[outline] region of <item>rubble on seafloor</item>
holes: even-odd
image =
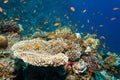
[[[100,40],[94,37],[93,36],[93,35],[88,33],[86,36],[82,36],[78,33],[73,33],[69,27],[64,27],[51,32],[46,32],[39,30],[41,31],[36,32],[32,35],[26,36],[26,35],[21,38],[20,37],[20,30],[16,31],[13,31],[16,29],[10,29],[7,33],[7,29],[4,33],[2,30],[0,37],[0,80],[119,80],[120,78],[120,56],[117,54],[110,52],[106,54],[101,54],[98,50],[100,46]],[[15,25],[10,22],[9,23],[9,24],[5,23],[3,24],[11,25]],[[3,27],[4,25],[0,23]]]

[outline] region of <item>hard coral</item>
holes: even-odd
[[[69,40],[64,41],[68,44],[69,48],[70,49],[66,50],[65,55],[67,55],[69,59],[69,61],[74,61],[80,58],[80,57],[82,53],[81,54],[82,48],[81,49],[80,44],[78,44],[70,40]]]
[[[8,41],[6,37],[1,35],[0,36],[0,49],[6,49],[8,46]]]
[[[9,66],[5,66],[3,63],[0,63],[0,79],[4,80],[5,79],[12,79],[16,77],[13,75],[12,76],[11,69],[12,68],[14,67],[8,67],[11,65],[9,64],[8,63]]]
[[[88,70],[93,72],[101,70],[101,66],[99,60],[94,56],[82,56],[82,58],[87,64]]]
[[[85,60],[80,59],[82,60],[79,60],[79,62],[76,62],[76,63],[72,65],[73,71],[73,72],[77,74],[82,73],[87,69],[87,64],[83,61]]]
[[[37,32],[35,32],[32,36],[32,38],[39,38],[39,37],[43,38],[47,36],[48,36],[47,32],[39,31]]]
[[[4,22],[0,22],[0,33],[4,34],[7,33],[20,33],[22,28],[21,27],[20,25],[17,25],[17,23],[12,21],[8,21]]]
[[[91,48],[96,49],[97,49],[100,43],[99,39],[95,39],[93,35],[89,34],[87,34],[84,38],[84,44],[86,44],[86,46],[85,47],[89,45]]]
[[[56,30],[55,33],[55,37],[60,38],[61,38],[61,37],[65,39],[66,38],[72,34],[72,32],[70,28],[64,27],[66,28],[61,28]]]
[[[68,57],[62,53],[64,49],[63,50],[64,46],[63,48],[64,44],[65,46],[64,42],[63,42],[60,40],[59,39],[55,41],[46,41],[38,39],[34,39],[32,40],[27,40],[19,42],[13,45],[12,50],[13,51],[15,56],[23,60],[23,61],[28,63],[32,65],[39,66],[58,66],[63,65],[68,62]],[[24,46],[24,45],[28,44],[29,44],[29,47]],[[52,44],[50,43],[53,42]],[[35,45],[37,44],[37,46]],[[36,46],[36,49],[35,47]]]
[[[109,55],[105,58],[104,63],[109,65],[110,66],[114,66],[112,65],[116,66],[120,64],[120,58],[117,54],[109,52],[106,54]]]

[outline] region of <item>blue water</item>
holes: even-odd
[[[42,30],[48,30],[48,31],[56,29],[57,28],[52,25],[56,22],[58,22],[57,19],[60,18],[60,21],[62,25],[68,25],[69,23],[75,25],[77,24],[78,30],[78,32],[93,33],[97,34],[98,35],[97,38],[99,38],[101,36],[105,36],[106,39],[105,40],[101,40],[102,43],[106,43],[107,45],[107,49],[113,52],[120,53],[120,37],[119,33],[120,29],[120,10],[118,10],[114,11],[113,8],[115,7],[119,7],[120,9],[120,0],[80,0],[8,0],[10,1],[6,4],[3,3],[3,0],[0,0],[0,7],[2,7],[4,12],[8,13],[5,15],[2,13],[0,13],[0,19],[4,18],[5,19],[13,19],[17,17],[21,18],[19,19],[21,20],[17,21],[18,23],[22,24],[24,29],[25,29],[25,33],[24,31],[23,34],[28,34],[33,33],[36,31],[34,30],[29,31],[31,27],[38,27],[42,26]],[[70,8],[72,5],[75,9],[75,12],[71,11]],[[67,19],[64,17],[65,13],[68,17],[69,15],[69,19]],[[46,20],[50,22],[47,24],[43,24]],[[117,19],[112,21],[110,19],[112,18],[114,17]],[[84,24],[86,26],[83,28],[80,27]],[[100,24],[104,25],[103,27],[99,27]],[[94,28],[94,30],[91,30],[92,25]],[[83,14],[83,10],[86,10],[85,14],[84,12]],[[87,22],[89,19],[89,23]],[[49,29],[49,30],[47,29],[48,27]]]
[[[80,28],[81,24],[85,24],[85,28],[83,29],[79,28],[79,31],[94,33],[97,33],[99,39],[99,36],[103,35],[107,38],[106,39],[101,41],[101,42],[105,42],[109,48],[109,50],[117,53],[120,53],[120,37],[119,33],[120,29],[120,10],[118,10],[114,11],[113,8],[116,7],[120,8],[120,4],[119,6],[120,0],[91,0],[93,1],[87,0],[70,0],[68,1],[66,0],[66,3],[69,5],[65,5],[67,9],[66,13],[67,12],[69,12],[68,14],[72,13],[72,16],[70,15],[71,20],[73,20],[73,22],[78,24]],[[70,6],[74,6],[76,10],[75,12],[71,12],[69,8]],[[94,26],[94,29],[97,29],[97,31],[91,31],[90,28],[92,26]],[[113,21],[109,20],[113,17],[116,17],[117,19]],[[98,26],[101,24],[104,25],[102,28]],[[88,18],[90,21],[90,22],[88,25],[87,20]],[[86,13],[83,13],[83,9],[84,11],[86,8]]]

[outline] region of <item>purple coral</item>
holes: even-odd
[[[95,71],[99,71],[101,68],[99,61],[95,56],[82,56],[83,60],[87,63],[87,66],[89,70],[94,72]]]

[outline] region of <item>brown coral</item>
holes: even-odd
[[[0,33],[4,33],[2,34],[9,33],[20,33],[22,28],[21,25],[17,25],[17,23],[12,21],[2,21],[4,22],[0,22]]]
[[[6,37],[4,36],[0,36],[0,48],[2,49],[6,49],[8,46],[8,41]]]

